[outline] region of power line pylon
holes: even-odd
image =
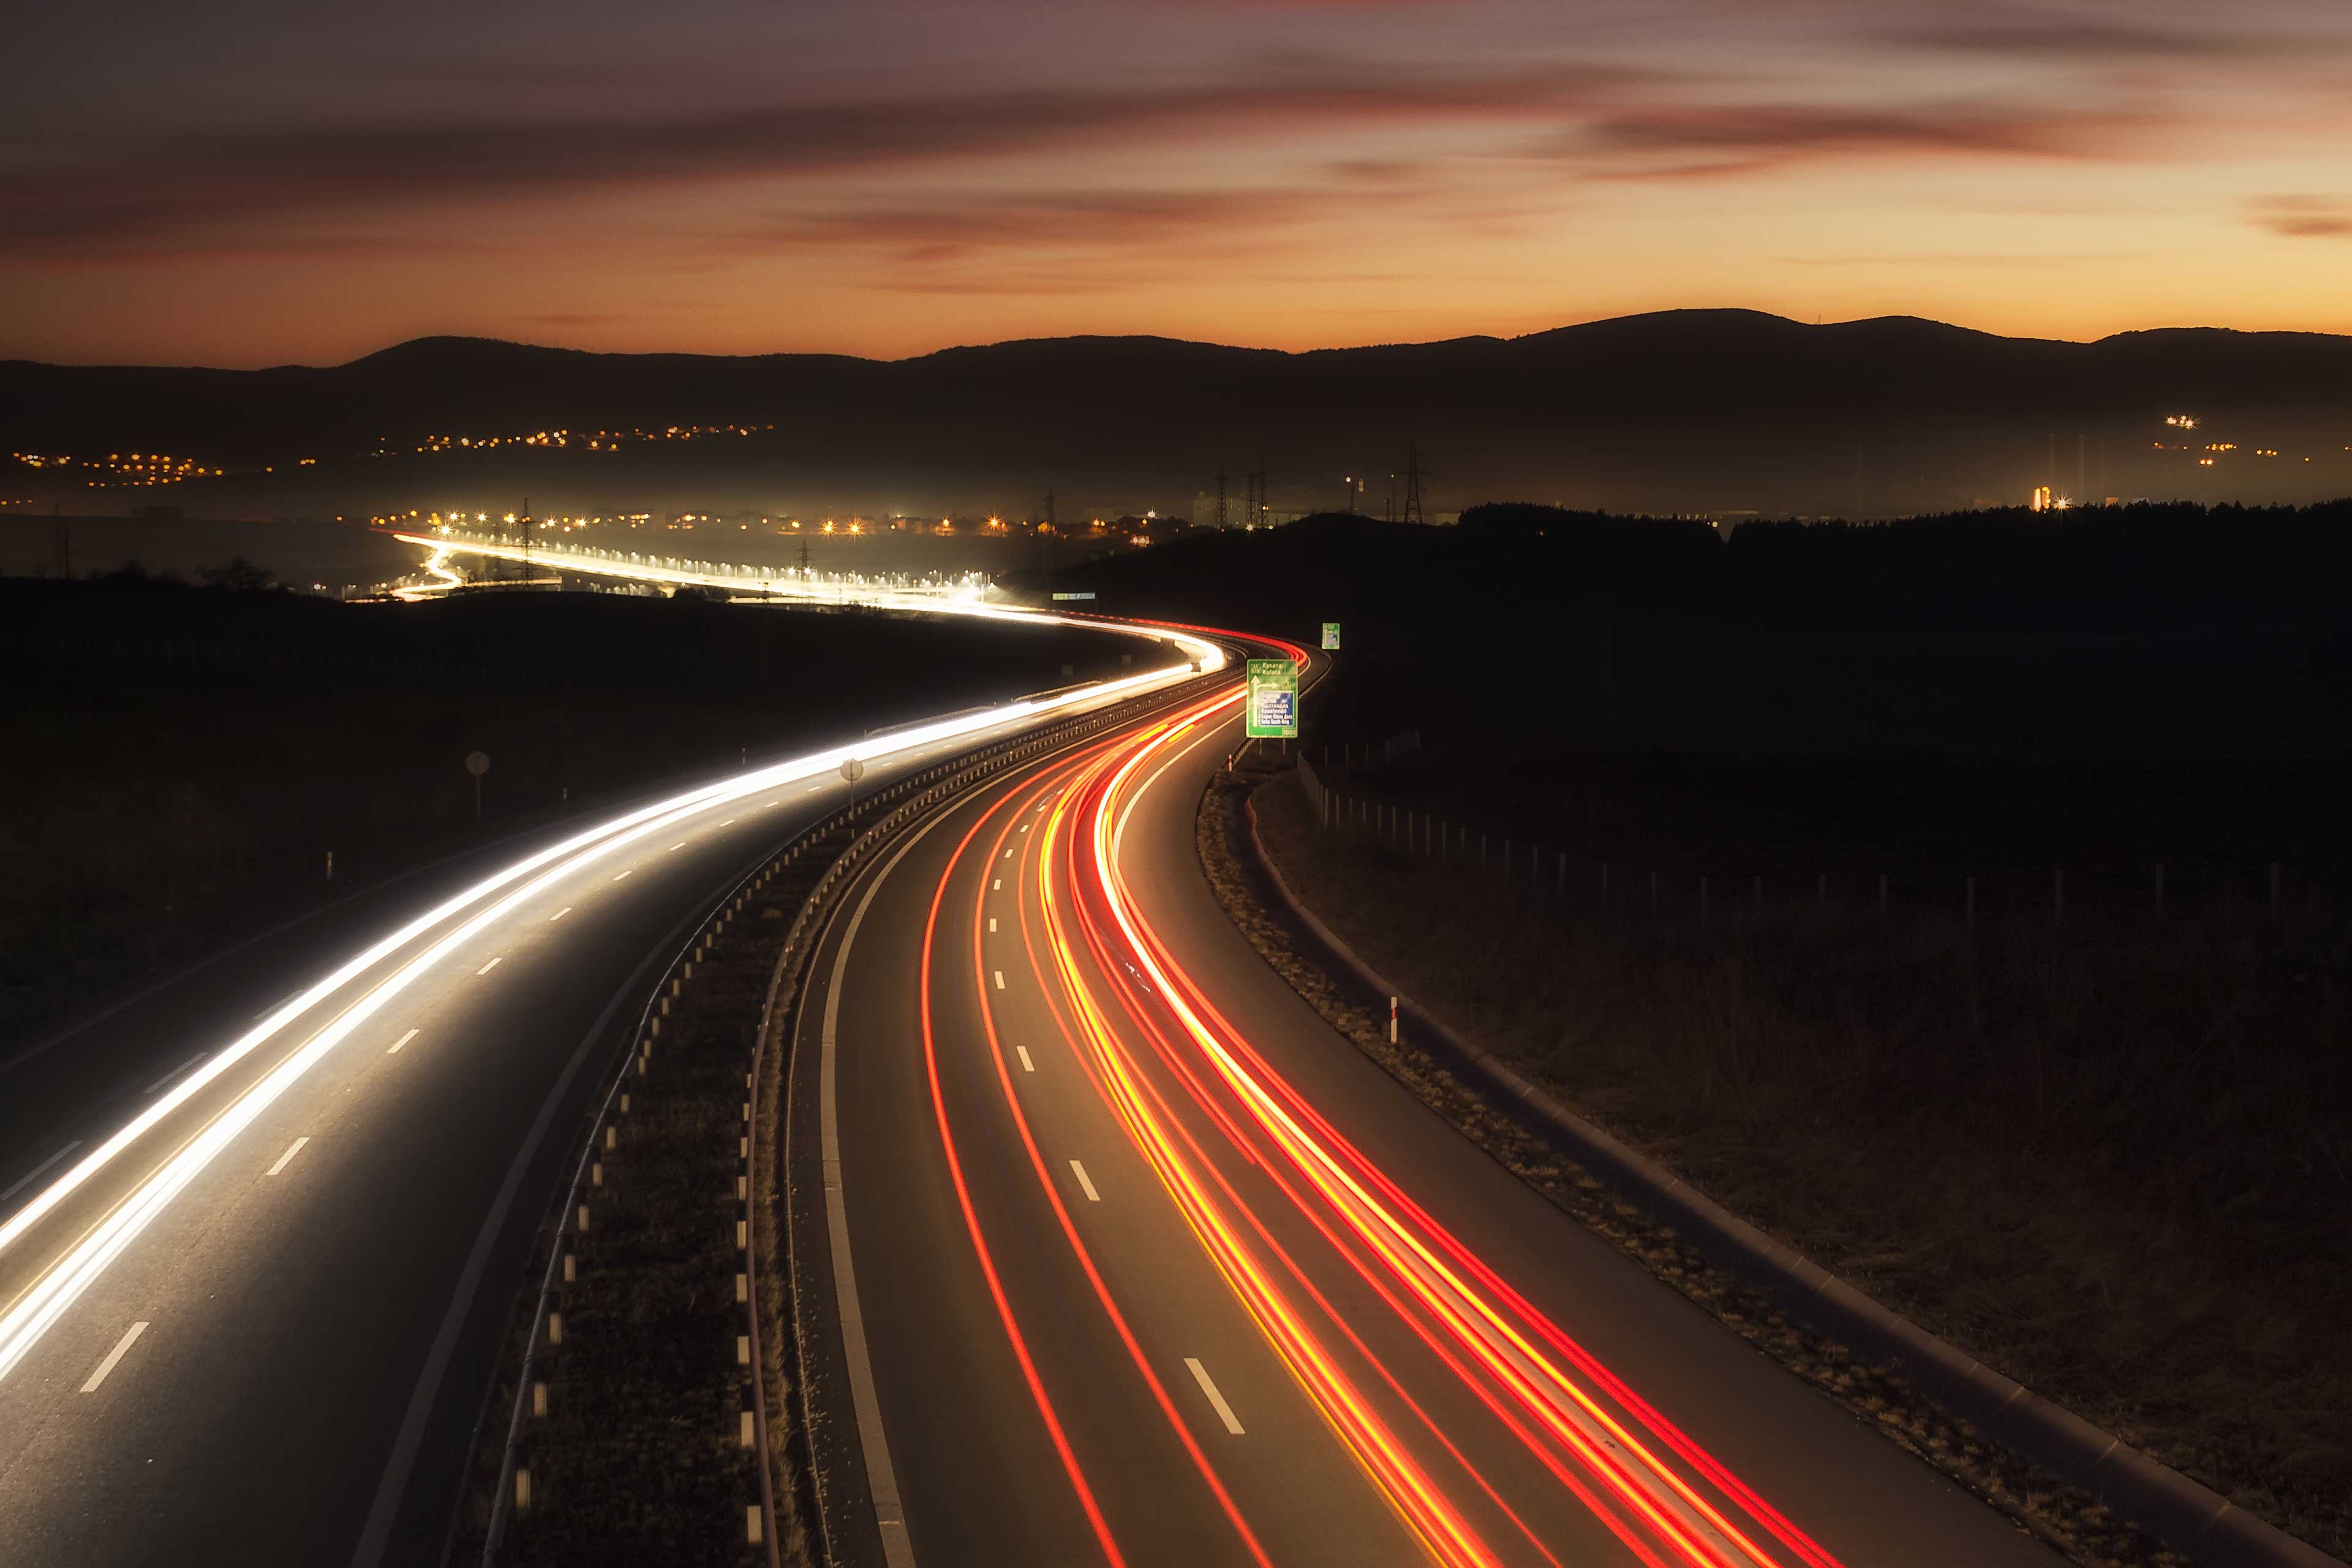
[[[1402,521],[1410,523],[1425,523],[1426,520],[1423,506],[1422,483],[1423,473],[1418,459],[1417,443],[1409,443],[1405,499]]]

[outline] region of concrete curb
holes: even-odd
[[[1376,997],[1394,996],[1417,1034],[1492,1090],[1516,1102],[1573,1156],[1655,1220],[1670,1225],[1713,1263],[1764,1291],[1809,1325],[1856,1351],[1895,1363],[1916,1384],[1988,1436],[2063,1480],[2080,1487],[2199,1563],[2221,1568],[2347,1568],[2337,1560],[2278,1529],[1946,1343],[1714,1203],[1683,1179],[1579,1116],[1491,1053],[1465,1039],[1371,968],[1293,894],[1265,849],[1253,801],[1244,800],[1247,852],[1266,884],[1338,965]]]

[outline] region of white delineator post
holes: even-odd
[[[1395,1045],[1399,1040],[1399,998],[1392,995],[1390,999],[1389,1035],[1389,1042]]]

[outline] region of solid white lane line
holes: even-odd
[[[420,1032],[418,1028],[411,1027],[390,1047],[386,1054],[396,1054]]]
[[[297,992],[257,1014],[254,1016],[255,1022],[267,1017],[300,995],[300,992]]]
[[[81,1141],[76,1139],[57,1151],[26,1173],[0,1193],[0,1202],[5,1202],[51,1167],[81,1146]]]
[[[1005,981],[1001,971],[993,972],[995,988],[1001,991],[1005,989]]]
[[[572,906],[566,906],[550,917],[549,924],[561,920],[572,911]]]
[[[267,1172],[267,1175],[273,1176],[278,1174],[310,1141],[307,1135],[296,1140]]]
[[[635,867],[628,869],[624,870],[614,876],[612,880],[616,882],[625,879],[633,873]]]
[[[203,1060],[210,1053],[199,1052],[147,1085],[142,1090],[142,1094],[152,1095]]]
[[[502,960],[503,954],[493,958],[477,971],[477,976],[485,975],[491,972]]]
[[[1231,1435],[1243,1435],[1244,1430],[1199,1359],[1187,1357],[1185,1363]]]
[[[126,1352],[150,1325],[147,1321],[134,1322],[114,1346],[81,1387],[80,1392],[88,1394],[96,1392]]]
[[[1035,1068],[1025,1046],[1016,1046],[1016,1050],[1025,1072],[1034,1073]]]
[[[1089,1202],[1100,1202],[1099,1195],[1080,1161],[1072,1158],[1069,1163],[1082,1190]]]
[[[877,894],[898,866],[947,816],[934,816],[913,834],[881,868],[853,910],[840,940],[824,1003],[819,1056],[820,1155],[835,1291],[835,1320],[840,1329],[859,1442],[863,1452],[887,1568],[915,1568],[916,1561],[908,1530],[903,1501],[881,1419],[877,1389],[856,1277],[844,1198],[837,1083],[839,1009],[853,945]]]

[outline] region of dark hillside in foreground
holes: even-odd
[[[74,583],[0,581],[0,722],[10,757],[0,775],[0,1039],[157,963],[212,949],[238,929],[312,907],[325,896],[324,855],[334,851],[338,886],[346,888],[671,778],[699,777],[863,730],[1065,685],[1065,663],[1087,677],[1118,670],[1120,638],[863,614],[823,614],[595,595],[492,594],[425,605],[344,605],[288,594],[180,586],[128,576]],[[477,748],[491,756],[479,828],[464,757]]]
[[[1346,643],[1323,738],[1337,748],[1417,728],[1428,752],[1413,764],[1465,816],[1527,842],[1613,844],[1622,858],[1804,877],[1847,866],[1897,873],[2105,860],[2136,880],[2158,859],[2253,879],[2272,858],[2338,882],[2352,877],[2352,838],[2335,803],[2352,778],[2352,616],[2338,592],[2352,548],[2352,503],[2295,510],[2175,508],[1977,515],[1866,528],[1750,523],[1724,540],[1710,526],[1507,506],[1476,509],[1452,531],[1328,517],[1270,531],[1190,540],[1056,574],[1053,586],[1097,591],[1099,610],[1265,628],[1310,642],[1320,620],[1341,621]]]
[[[1042,340],[964,348],[890,363],[818,355],[604,355],[476,340],[424,338],[338,367],[226,371],[0,363],[0,420],[15,444],[47,452],[161,448],[232,466],[318,457],[322,479],[380,486],[388,470],[337,467],[381,447],[399,455],[422,437],[738,421],[775,429],[688,447],[669,482],[792,508],[821,497],[1023,505],[1058,487],[1072,510],[1143,496],[1182,502],[1228,471],[1267,463],[1285,504],[1337,492],[1341,474],[1402,468],[1406,442],[1418,439],[1443,497],[1512,492],[1631,509],[1888,515],[2021,498],[2037,482],[2099,495],[2305,500],[2352,489],[2341,432],[2352,412],[2352,338],[2185,329],[2130,333],[2086,343],[2003,338],[1905,317],[1813,326],[1746,310],[1683,310],[1594,322],[1526,336],[1286,353],[1136,337]],[[542,497],[614,482],[650,454],[499,454],[435,458],[407,479],[413,505],[459,474],[538,480]],[[2193,439],[2162,423],[2176,412],[2203,417]],[[2210,469],[2197,466],[2205,441],[2233,443]]]

